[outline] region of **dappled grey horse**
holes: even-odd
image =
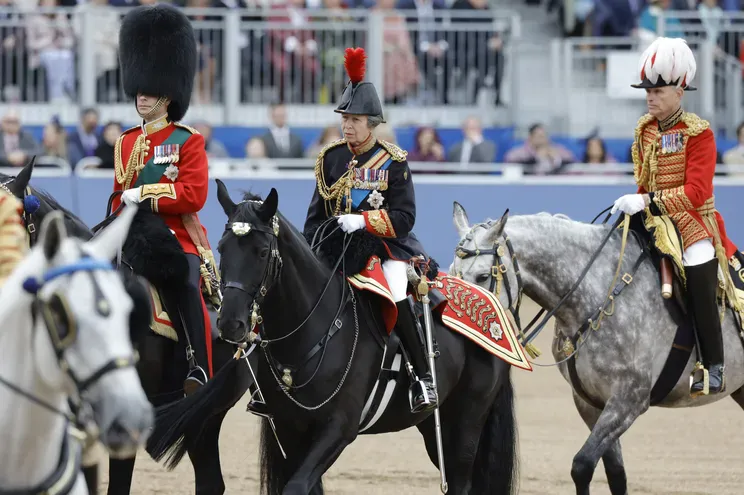
[[[587,494],[597,463],[603,459],[612,495],[627,493],[627,483],[619,438],[651,404],[651,392],[669,354],[678,326],[672,318],[661,295],[658,270],[646,256],[638,265],[632,280],[615,300],[614,311],[608,310],[599,329],[587,331],[584,341],[575,348],[575,370],[583,389],[583,394],[572,387],[574,402],[582,418],[591,430],[589,437],[573,460],[571,474],[578,494]],[[449,272],[486,288],[491,287],[495,253],[498,249],[502,265],[499,297],[506,308],[510,297],[515,300],[519,290],[546,310],[553,309],[579,278],[590,260],[609,233],[610,225],[596,225],[573,221],[563,215],[538,214],[512,216],[507,223],[508,210],[501,219],[470,226],[464,207],[454,203],[454,223],[461,238],[458,248],[471,252],[469,256],[455,257]],[[562,376],[572,385],[566,360],[574,349],[566,344],[605,301],[618,264],[622,235],[619,228],[608,240],[582,281],[555,313],[555,332],[552,350]],[[722,326],[724,343],[727,387],[725,393],[691,398],[689,378],[696,359],[693,353],[674,388],[658,405],[664,407],[689,407],[709,404],[730,395],[744,409],[744,349],[731,314],[728,310]],[[631,272],[643,248],[630,236],[627,243],[620,274]],[[517,262],[520,279],[515,275],[514,258]],[[589,396],[599,409],[581,396]]]

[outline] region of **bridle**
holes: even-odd
[[[275,214],[269,222],[270,227],[258,226],[243,222],[228,222],[225,227],[225,233],[230,232],[239,237],[245,236],[254,231],[261,232],[270,236],[270,258],[258,287],[248,289],[240,282],[227,280],[221,266],[222,292],[226,293],[226,289],[235,289],[253,295],[251,311],[251,323],[242,337],[235,343],[221,337],[228,342],[241,346],[246,342],[259,345],[266,359],[272,374],[280,389],[294,404],[306,410],[317,410],[329,402],[339,393],[349,373],[359,337],[359,323],[355,296],[348,282],[343,283],[338,307],[325,334],[313,348],[302,358],[302,364],[306,363],[318,352],[323,351],[314,372],[303,384],[294,384],[291,367],[281,365],[271,354],[269,345],[289,338],[302,329],[305,324],[315,312],[323,299],[334,278],[339,266],[343,264],[344,256],[351,241],[351,235],[346,235],[342,253],[331,271],[327,281],[317,301],[306,317],[294,329],[282,336],[272,339],[267,338],[260,308],[269,290],[281,275],[282,259],[278,249],[279,219]],[[324,400],[313,406],[308,406],[298,401],[289,391],[303,388],[310,384],[320,369],[327,347],[328,342],[343,326],[340,316],[347,302],[347,296],[352,301],[355,329],[355,335],[350,356],[343,374],[334,391]],[[334,217],[329,217],[318,230],[327,228],[330,223],[337,221]],[[250,202],[261,204],[259,200],[247,200],[238,204]],[[283,374],[280,378],[278,370]]]
[[[621,215],[609,230],[574,284],[547,314],[543,307],[523,330],[518,313],[524,289],[517,258],[506,233],[502,233],[505,245],[514,266],[517,283],[517,303],[513,305],[506,265],[501,260],[507,253],[499,241],[495,241],[492,249],[482,250],[478,248],[471,250],[462,247],[467,240],[475,241],[475,228],[482,227],[487,229],[493,226],[492,222],[475,224],[458,244],[455,253],[461,260],[491,254],[493,259],[490,275],[491,281],[489,289],[498,299],[502,280],[507,289],[509,300],[509,311],[514,319],[521,342],[532,358],[537,358],[540,354],[536,347],[531,343],[570,296],[574,293],[613,234],[619,226],[623,225],[621,246],[617,268],[604,303],[600,308],[596,319],[590,318],[587,323],[594,330],[598,330],[604,316],[610,316],[615,309],[609,311],[605,309],[609,304],[614,309],[614,299],[622,289],[615,288],[623,260],[629,228],[630,215]],[[566,358],[553,364],[539,366],[555,366],[572,358],[579,349],[578,345]],[[646,248],[634,265],[633,271],[638,267],[647,254]],[[624,275],[623,280],[626,286],[632,280],[632,276],[628,280]],[[607,208],[595,217],[592,223],[603,213],[611,208]],[[602,224],[606,224],[611,215],[609,213]],[[460,270],[456,275],[461,279],[463,274]],[[542,316],[542,321],[537,322]]]
[[[29,247],[33,247],[36,243],[38,238],[38,232],[36,226],[36,219],[35,214],[38,210],[40,203],[38,198],[32,194],[30,186],[25,186],[24,191],[23,198],[20,199],[23,203],[22,222],[29,235]],[[16,179],[14,176],[4,182],[0,183],[0,188],[2,189],[10,195],[16,197],[14,193],[10,189],[8,185]]]
[[[41,399],[0,377],[0,383],[28,400],[55,414],[63,416],[75,427],[81,427],[84,431],[88,426],[81,417],[82,398],[87,391],[108,373],[121,369],[135,366],[137,362],[136,353],[126,357],[112,359],[103,365],[88,377],[77,376],[71,368],[65,356],[66,352],[77,340],[77,323],[70,309],[67,297],[61,289],[56,290],[47,296],[42,297],[40,292],[48,282],[62,276],[71,276],[80,272],[86,272],[90,275],[94,285],[94,292],[96,299],[95,310],[104,316],[111,312],[111,303],[104,298],[101,290],[91,272],[96,271],[114,271],[114,267],[110,262],[85,256],[76,262],[54,268],[48,271],[39,279],[29,277],[23,283],[23,289],[34,296],[32,303],[32,342],[35,334],[37,318],[42,317],[59,366],[73,381],[77,394],[71,404],[73,410],[72,414],[60,410]]]
[[[455,251],[456,256],[462,260],[485,255],[492,255],[492,262],[490,272],[490,280],[489,291],[499,298],[502,285],[506,289],[509,307],[507,309],[516,323],[521,333],[521,323],[519,313],[521,305],[523,292],[523,284],[518,261],[509,238],[504,234],[503,243],[499,240],[495,241],[490,249],[481,249],[476,246],[474,251],[463,247],[465,241],[471,240],[475,241],[473,233],[477,227],[489,228],[494,225],[490,223],[482,223],[474,225],[470,232],[460,242]],[[502,260],[507,255],[511,258],[514,268],[517,285],[516,297],[512,295],[511,284],[508,275],[507,265]],[[460,270],[455,276],[462,279],[462,274]]]

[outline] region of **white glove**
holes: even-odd
[[[642,194],[627,194],[616,200],[610,213],[613,214],[619,210],[630,215],[634,215],[642,210],[646,207]]]
[[[365,228],[366,224],[364,217],[362,215],[352,214],[346,214],[338,217],[338,223],[341,227],[344,232],[349,233]]]
[[[125,203],[129,205],[134,204],[138,204],[140,201],[140,188],[133,188],[124,191],[122,195],[122,199]]]

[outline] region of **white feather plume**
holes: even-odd
[[[665,83],[678,81],[677,87],[681,87],[683,80],[686,85],[690,85],[696,73],[696,63],[693,53],[684,39],[659,37],[641,55],[638,66],[638,73],[643,75],[655,85],[660,76]]]

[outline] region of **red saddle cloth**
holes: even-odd
[[[482,288],[440,271],[433,283],[432,290],[438,290],[447,300],[431,310],[434,316],[438,315],[446,327],[468,338],[490,353],[515,367],[532,371],[532,367],[528,360],[524,349],[519,342],[513,325],[502,305],[494,295]],[[380,260],[377,256],[372,256],[363,270],[359,273],[347,278],[354,287],[374,293],[385,301],[382,312],[388,335],[392,331],[397,320],[397,308],[383,273]]]

